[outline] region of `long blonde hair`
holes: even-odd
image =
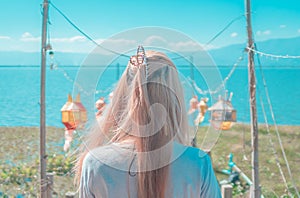
[[[90,131],[88,135],[75,167],[77,184],[80,180],[83,159],[90,150],[100,146],[114,142],[121,142],[127,138],[134,137],[137,154],[138,197],[150,198],[157,197],[165,197],[169,175],[169,166],[172,153],[172,144],[173,140],[185,145],[189,145],[188,127],[182,87],[179,78],[177,69],[170,59],[165,54],[154,51],[146,51],[146,64],[139,66],[134,66],[129,62],[114,92],[112,100],[94,129]]]

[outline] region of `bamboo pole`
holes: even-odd
[[[249,49],[253,49],[254,44],[253,43],[252,29],[251,20],[251,0],[245,0],[246,8],[247,31],[248,38],[248,73],[249,83],[250,105],[251,122],[252,152],[252,181],[253,183],[251,196],[255,198],[259,198],[260,196],[259,177],[259,169],[258,148],[258,130],[257,121],[256,98],[256,83],[255,72],[254,59],[254,55],[253,51]]]
[[[40,183],[41,181],[40,188],[41,198],[46,198],[47,196],[47,191],[48,183],[47,185],[46,166],[46,162],[47,158],[46,151],[45,145],[46,147],[46,135],[45,106],[45,89],[46,67],[46,53],[47,49],[46,44],[47,34],[48,12],[48,0],[44,0],[43,5],[43,15],[42,32],[41,53],[41,74],[40,101]]]

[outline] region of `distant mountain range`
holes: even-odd
[[[274,39],[265,41],[257,42],[256,44],[259,51],[269,54],[282,55],[300,55],[300,37],[294,37],[296,38]],[[40,52],[32,52],[10,51],[0,51],[0,66],[23,65],[40,65]],[[242,54],[247,44],[236,44],[220,48],[214,49],[208,51],[215,63],[220,66],[229,66],[233,65]],[[80,65],[86,57],[88,55],[85,53],[77,53],[59,52],[55,52],[55,60],[59,60],[59,65],[67,65],[65,66],[74,65]],[[280,59],[272,58],[268,56],[259,56],[261,62],[263,66],[281,66],[296,67],[300,66],[300,59]],[[244,61],[240,64],[246,65],[248,61]],[[243,58],[247,59],[247,55]]]
[[[263,52],[267,54],[281,55],[300,56],[300,37],[293,38],[277,39],[268,40],[260,42],[256,42],[256,46],[258,51]],[[246,42],[245,44],[239,44],[227,46],[222,48],[216,49],[209,51],[209,52],[214,59],[217,65],[233,65],[236,61],[241,55],[246,46]],[[259,55],[260,62],[264,66],[284,66],[291,67],[300,66],[300,59],[293,59],[271,58],[273,57],[263,55],[263,56]],[[247,64],[247,61],[244,61],[243,64]],[[243,58],[247,60],[247,55]],[[255,55],[256,60],[257,62],[257,55]]]

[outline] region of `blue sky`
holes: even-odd
[[[84,1],[68,0],[51,0],[60,9],[76,24],[93,38],[100,41],[118,33],[122,31],[137,27],[150,26],[158,26],[175,29],[189,36],[198,42],[203,44],[207,42],[233,19],[244,14],[244,0],[189,0],[179,1],[175,0],[171,1],[156,0],[150,1],[138,0],[125,1],[107,0],[88,0]],[[40,5],[43,0],[1,0],[0,37],[0,51],[39,51],[40,47],[41,22],[42,18],[40,10]],[[254,36],[256,41],[278,38],[284,38],[300,36],[300,0],[252,0],[252,10],[253,14],[252,19]],[[82,37],[82,35],[73,28],[50,6],[50,20],[52,24],[49,30],[53,46],[56,51],[83,52],[87,52],[93,49],[94,45]],[[238,43],[246,43],[245,19],[242,18],[236,22],[211,44],[210,48],[215,48]]]

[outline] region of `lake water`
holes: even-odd
[[[40,89],[40,68],[32,66],[2,66],[0,69],[0,126],[39,126],[39,111]],[[300,93],[299,89],[300,81],[300,68],[263,68],[264,75],[269,93],[275,117],[277,124],[284,125],[300,125]],[[80,91],[81,84],[74,84],[74,79],[78,78],[79,67],[61,67],[55,70],[47,69],[46,96],[46,122],[47,126],[51,126],[62,127],[60,110],[67,99],[67,94],[79,89]],[[238,67],[234,72],[230,79],[227,81],[226,88],[234,93],[232,103],[237,111],[238,122],[249,122],[248,76],[246,67]],[[113,89],[118,77],[125,67],[121,67],[118,74],[117,67],[112,67],[105,70],[105,72],[100,78],[93,76],[93,71],[85,77],[97,78],[96,93],[86,93],[89,91],[82,91],[83,103],[85,94],[90,94],[95,100],[101,96],[107,96]],[[258,119],[259,123],[264,123],[264,118],[262,112],[259,98],[261,97],[266,106],[268,120],[272,124],[270,111],[264,91],[264,87],[262,83],[261,72],[257,68],[257,84],[258,92],[257,97]],[[197,84],[203,90],[207,89],[207,86],[199,74],[194,74]],[[218,67],[223,78],[225,78],[231,69],[228,67]],[[190,76],[190,68],[186,67],[179,67],[179,71],[186,77]],[[88,106],[89,116],[93,115],[95,111],[92,106]],[[202,97],[198,92],[198,98]],[[212,105],[210,100],[208,105]],[[86,83],[90,82],[87,79]]]

